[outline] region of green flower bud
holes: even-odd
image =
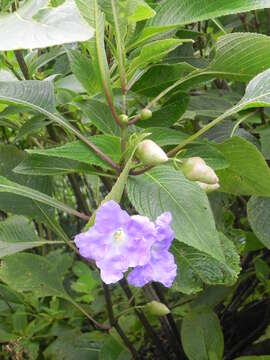
[[[144,140],[140,143],[139,144],[136,151],[136,157],[145,165],[158,165],[164,163],[168,161],[168,158],[165,152],[154,142],[151,140],[148,139]]]
[[[218,184],[219,180],[216,174],[212,168],[208,166],[202,158],[198,157],[192,157],[183,161],[182,168],[182,170],[186,178],[192,181],[197,181],[208,184]]]
[[[152,111],[146,108],[142,110],[140,114],[140,119],[143,120],[147,120],[151,118],[152,116]]]
[[[146,308],[152,315],[159,316],[164,316],[170,313],[170,311],[167,306],[162,303],[161,303],[157,301],[152,301],[148,303],[147,302]]]
[[[119,117],[120,122],[125,125],[128,124],[129,119],[127,115],[125,114],[121,114]]]
[[[220,187],[219,183],[213,184],[208,184],[201,182],[197,181],[197,183],[206,193],[210,193],[216,190]]]

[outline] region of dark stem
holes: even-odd
[[[179,332],[176,324],[172,314],[170,312],[167,316],[168,321],[176,338],[180,343],[181,341],[181,340]],[[161,301],[163,303],[167,306],[168,306],[162,290],[163,290],[159,284],[155,283],[152,284],[154,285],[152,285],[157,295]]]
[[[89,208],[85,199],[85,198],[82,193],[80,188],[79,183],[80,178],[78,174],[77,176],[74,174],[68,174],[68,178],[72,188],[74,194],[76,199],[78,210],[83,212],[87,214],[90,214]]]
[[[259,33],[261,32],[261,28],[259,20],[257,14],[256,10],[255,10],[253,11],[252,11],[254,18],[254,22],[256,31]]]
[[[174,350],[175,354],[177,355],[177,359],[181,359],[184,355],[183,351],[180,344],[180,337],[175,335],[170,326],[170,322],[169,321],[168,316],[172,314],[168,314],[169,315],[163,316],[159,317],[160,322],[168,341],[171,345]],[[158,295],[152,285],[145,285],[144,289],[150,300],[154,300],[165,304]]]
[[[135,309],[134,311],[144,327],[146,332],[150,338],[155,344],[160,353],[162,354],[163,358],[169,360],[168,354],[164,348],[162,343],[161,341],[154,330],[144,314],[141,310]],[[135,306],[135,300],[127,282],[125,278],[120,281],[120,284],[132,306]]]
[[[23,74],[25,79],[28,80],[30,79],[28,68],[25,62],[22,52],[19,50],[15,50],[14,53],[20,68]]]
[[[104,292],[109,320],[111,326],[115,328],[121,338],[126,346],[128,348],[134,359],[139,359],[139,356],[136,350],[133,345],[127,337],[122,329],[114,315],[111,297],[110,293],[109,286],[104,283],[103,284]]]
[[[123,127],[123,125],[119,119],[119,118],[114,107],[111,97],[107,88],[105,86],[104,89],[108,104],[114,119],[117,125],[121,128]]]
[[[245,14],[240,14],[238,15],[243,27],[243,29],[245,32],[249,32],[248,24],[247,24],[246,20],[247,14],[243,13]]]
[[[270,35],[270,9],[265,9],[264,11],[266,19],[266,25],[267,31],[267,35]]]

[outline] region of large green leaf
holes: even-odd
[[[262,71],[270,67],[270,41],[269,37],[261,34],[239,33],[234,33],[220,37],[217,43],[217,51],[215,57],[208,67],[201,69],[192,68],[189,64],[189,70],[186,64],[179,64],[156,66],[149,69],[134,85],[133,90],[152,96],[156,96],[161,91],[167,89],[168,92],[175,89],[180,90],[186,90],[200,83],[211,80],[216,77],[244,81],[249,80]],[[267,81],[267,72],[265,75],[265,81]],[[253,46],[256,42],[256,47]]]
[[[67,266],[70,266],[70,261],[52,261],[47,257],[43,257],[38,255],[27,253],[20,253],[4,258],[2,261],[0,271],[0,279],[7,284],[13,289],[20,292],[28,291],[35,292],[40,297],[57,295],[65,298],[67,295],[62,285],[63,277],[67,270]]]
[[[238,79],[244,81],[249,80],[260,72],[269,68],[270,66],[270,40],[269,36],[253,33],[232,33],[219,38],[217,44],[217,50],[214,59],[206,71],[216,72],[217,76],[230,78],[231,79]],[[270,1],[268,1],[269,5],[270,8]]]
[[[46,0],[28,0],[14,13],[0,15],[0,51],[20,49],[24,49],[45,48],[51,46],[79,41],[85,41],[92,37],[94,33],[93,29],[87,25],[80,15],[73,0],[67,0],[57,8],[47,7],[50,1]]]
[[[131,201],[138,212],[154,220],[157,216],[166,211],[170,211],[173,218],[172,226],[177,240],[195,248],[196,249],[210,255],[214,258],[224,262],[224,257],[213,217],[207,197],[202,189],[196,184],[187,180],[184,176],[181,171],[177,171],[170,167],[166,166],[159,166],[149,171],[142,175],[130,178],[128,184],[128,194]]]
[[[99,157],[96,153],[86,146],[83,142],[79,141],[73,141],[75,142],[68,143],[62,146],[55,147],[42,150],[37,149],[35,150],[27,150],[28,153],[33,154],[37,154],[50,157],[64,158],[77,161],[88,164],[97,165],[101,166],[105,168],[110,168],[110,166]],[[91,141],[96,145],[106,154],[110,156],[114,161],[119,162],[121,152],[120,139],[116,137],[108,135],[99,135],[91,137]]]
[[[183,293],[188,294],[196,293],[204,289],[204,284],[211,285],[215,285],[222,284],[227,286],[231,286],[236,282],[240,269],[240,259],[236,249],[231,240],[230,240],[222,234],[220,234],[220,238],[226,262],[226,264],[220,262],[205,253],[199,251],[194,248],[178,242],[173,243],[171,250],[173,252],[178,269],[176,278],[173,285],[174,289]]]
[[[238,195],[247,195],[270,196],[270,170],[262,155],[254,145],[240,137],[236,137],[236,136],[220,144],[214,146],[224,155],[225,159],[229,162],[230,166],[225,169],[218,170],[217,174],[219,178],[222,191]]]
[[[161,3],[156,10],[156,15],[148,23],[148,27],[158,27],[162,26],[166,27],[170,27],[187,24],[199,21],[205,20],[230,14],[232,14],[270,7],[270,3],[269,0],[210,0],[206,1],[202,0],[166,0]]]
[[[22,251],[47,244],[55,243],[54,241],[40,240],[37,236],[33,227],[25,217],[21,216],[13,216],[8,218],[4,221],[0,222],[0,258],[5,256],[14,254],[18,252]]]
[[[222,359],[224,348],[224,342],[223,335],[219,320],[216,314],[209,308],[204,308],[200,310],[194,309],[184,317],[181,332],[181,337],[184,350],[189,360],[199,360]]]
[[[270,250],[270,225],[269,221],[270,211],[270,198],[258,197],[252,196],[248,202],[247,210],[249,222],[253,231],[260,241]]]

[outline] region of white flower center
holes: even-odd
[[[125,234],[122,228],[119,228],[115,233],[114,231],[113,237],[113,241],[115,245],[119,246],[121,245],[125,242],[126,238]]]

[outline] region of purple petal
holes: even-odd
[[[107,234],[124,226],[130,221],[130,217],[128,213],[125,211],[121,209],[121,207],[114,201],[112,200],[105,203],[97,210],[96,215],[95,222],[95,226],[98,231],[102,233],[107,233]]]

